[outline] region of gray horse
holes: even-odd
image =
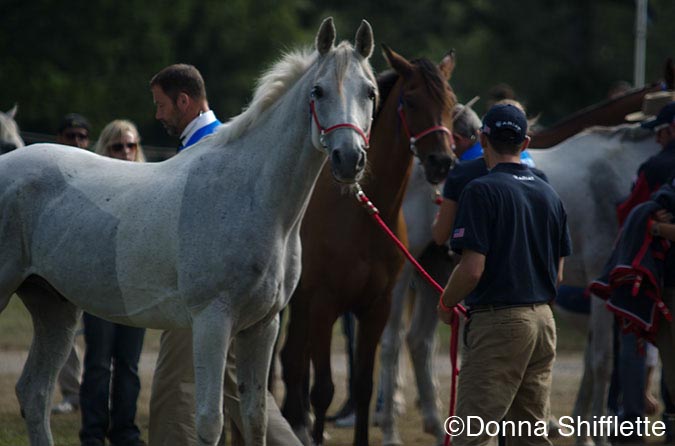
[[[434,436],[438,445],[444,444],[445,433],[439,410],[440,404],[437,380],[434,375],[435,334],[438,321],[438,317],[435,309],[440,294],[417,273],[411,263],[406,262],[398,278],[392,293],[392,301],[389,318],[381,338],[380,367],[380,384],[382,391],[383,404],[381,414],[376,417],[382,429],[384,445],[398,445],[403,443],[397,426],[395,414],[401,411],[402,401],[399,362],[402,342],[405,336],[415,376],[423,425],[423,431]],[[438,206],[435,201],[438,186],[431,185],[425,178],[423,167],[420,163],[415,163],[411,173],[402,206],[407,229],[408,248],[412,255],[419,259],[425,249],[433,242],[431,228],[434,217],[438,211]],[[411,294],[415,296],[409,327],[404,326],[403,314],[406,308],[406,304]],[[447,259],[439,256],[432,261],[434,270],[449,270],[451,266]],[[429,262],[425,262],[424,267],[432,266]]]
[[[645,160],[659,150],[652,133],[635,126],[623,125],[615,127],[596,127],[585,131],[548,150],[529,150],[538,167],[546,173],[551,184],[561,197],[566,207],[573,244],[573,255],[565,260],[564,284],[581,287],[585,287],[599,276],[611,252],[618,230],[615,205],[628,195],[638,166]],[[605,302],[592,295],[589,327],[589,336],[584,359],[584,372],[572,416],[584,419],[606,415],[607,398],[612,370],[613,315],[605,308]],[[600,436],[593,439],[597,445],[605,445],[608,439]],[[579,443],[583,443],[586,439],[580,436]]]
[[[52,144],[41,144],[19,149],[0,158],[0,310],[4,309],[15,291],[24,302],[34,321],[34,340],[16,391],[33,446],[53,445],[48,416],[56,372],[66,359],[82,309],[105,319],[129,325],[156,328],[193,328],[197,431],[200,445],[216,445],[221,432],[223,375],[229,342],[235,335],[238,376],[246,444],[265,445],[267,377],[273,345],[278,329],[278,314],[290,298],[300,276],[300,224],[315,181],[328,156],[334,177],[343,184],[358,181],[364,168],[368,134],[377,95],[376,84],[369,62],[374,43],[370,25],[364,21],[357,31],[354,47],[345,41],[336,46],[332,19],[325,19],[317,33],[314,52],[290,52],[262,78],[249,108],[212,136],[167,161],[151,164],[125,162]]]

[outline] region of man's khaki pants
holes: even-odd
[[[196,445],[197,441],[195,425],[195,391],[192,346],[192,335],[190,329],[174,329],[163,331],[160,341],[160,350],[151,389],[149,428],[149,446],[185,446]],[[272,446],[300,446],[301,444],[280,412],[273,396],[267,392],[267,445]],[[236,369],[233,345],[229,350],[224,380],[224,410],[241,433],[242,423],[236,379]],[[239,432],[233,432],[232,445],[243,444]],[[224,444],[222,435],[220,444]]]
[[[556,329],[550,306],[545,304],[499,309],[483,309],[479,312],[472,313],[466,330],[464,355],[458,381],[458,399],[456,416],[464,426],[462,433],[452,437],[453,446],[497,444],[496,426],[508,425],[501,420],[515,421],[516,429],[500,429],[509,445],[551,445],[544,431],[550,412],[549,400],[556,343]],[[519,425],[524,426],[529,425],[533,430],[517,429]]]

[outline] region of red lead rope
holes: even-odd
[[[428,273],[410,253],[403,244],[387,226],[379,215],[379,211],[364,193],[359,185],[357,184],[356,198],[366,210],[375,220],[383,230],[392,240],[402,252],[405,256],[424,278],[430,284],[441,294],[443,289]],[[459,371],[457,362],[458,350],[459,324],[459,311],[466,317],[468,312],[460,303],[452,308],[453,316],[453,321],[451,325],[450,358],[452,371],[451,378],[451,387],[449,407],[449,417],[454,416],[456,405],[456,392],[457,378]],[[450,437],[446,429],[445,446],[451,445]]]

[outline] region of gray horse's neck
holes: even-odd
[[[255,219],[264,223],[265,230],[274,232],[281,231],[285,232],[298,225],[306,208],[313,186],[326,158],[325,154],[314,148],[311,143],[308,103],[297,98],[304,98],[305,82],[299,82],[260,117],[256,126],[224,147],[216,145],[210,148],[208,157],[194,155],[194,162],[203,164],[198,170],[212,171],[221,183],[218,187],[226,189],[225,193],[240,197],[229,202],[242,207],[239,211],[231,210],[228,215],[236,214],[247,220]],[[236,175],[238,181],[232,181],[232,175]],[[193,165],[190,170],[196,171]]]

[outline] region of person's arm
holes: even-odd
[[[449,239],[453,226],[457,208],[457,202],[446,198],[444,198],[434,221],[432,225],[432,235],[433,239],[437,245],[443,245]]]
[[[651,188],[644,172],[640,170],[638,173],[638,177],[634,185],[628,198],[618,205],[616,209],[619,226],[622,226],[632,209],[638,205],[648,200],[652,192],[652,188]]]
[[[451,308],[461,302],[476,286],[480,280],[485,268],[485,255],[479,253],[471,250],[465,249],[462,254],[461,260],[457,266],[453,271],[442,293],[437,311],[440,318],[445,324],[450,324],[452,319],[452,312],[447,311],[447,308]],[[446,308],[441,307],[441,302]]]
[[[559,260],[558,272],[557,277],[557,282],[556,286],[560,286],[563,280],[564,260],[562,256]]]
[[[675,224],[669,223],[673,220],[673,215],[663,208],[654,213],[654,217],[651,221],[650,230],[652,235],[661,237],[675,242]]]
[[[652,235],[661,237],[671,241],[675,241],[675,224],[671,223],[665,223],[654,221],[651,227],[651,231]]]

